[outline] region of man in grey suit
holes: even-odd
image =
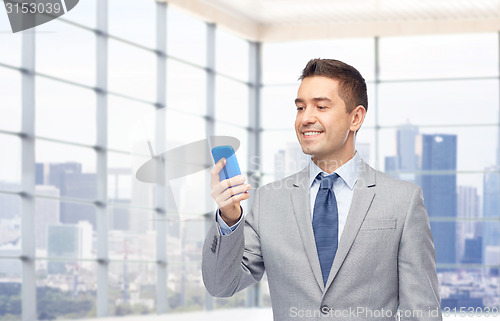
[[[222,159],[212,170],[212,196],[219,206],[214,223],[208,233],[203,250],[202,272],[205,285],[211,296],[227,297],[259,281],[266,270],[275,320],[311,319],[328,318],[339,320],[442,320],[435,263],[435,251],[421,188],[413,184],[395,179],[373,169],[361,160],[355,149],[355,137],[363,122],[368,106],[365,80],[356,69],[340,61],[328,59],[312,59],[305,67],[295,103],[297,108],[295,130],[303,152],[312,156],[307,168],[295,174],[257,189],[250,213],[244,214],[239,202],[249,198],[250,186],[242,175],[220,182],[218,174],[226,162]]]

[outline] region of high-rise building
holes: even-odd
[[[417,145],[419,141],[417,138],[419,131],[418,127],[408,123],[399,127],[396,133],[397,154],[398,166],[398,170],[407,173],[400,173],[399,177],[402,179],[416,183],[415,176],[414,172],[419,168],[418,160]]]
[[[61,197],[77,198],[91,200],[95,200],[96,196],[96,187],[97,185],[96,174],[92,173],[82,173],[82,165],[75,162],[66,162],[68,163],[48,164],[42,164],[38,163],[36,167],[36,175],[37,184],[50,185],[57,187],[59,189]],[[87,221],[91,223],[94,229],[96,228],[96,222],[95,211],[89,206],[84,206],[76,204],[65,202],[60,203],[60,219],[61,223],[75,224],[80,221]]]
[[[452,218],[456,218],[457,213],[456,209],[457,205],[456,182],[457,146],[457,135],[431,134],[424,134],[422,137],[422,158],[421,162],[423,171],[445,171],[441,173],[434,173],[421,175],[419,179],[423,188],[424,200],[428,213],[436,251],[436,259],[438,264],[452,264],[456,263],[456,220],[446,220]]]
[[[417,126],[408,123],[398,127],[396,134],[396,156],[386,156],[384,165],[385,171],[395,178],[401,179],[416,183],[416,178],[415,171],[419,169],[419,163],[420,149],[418,145],[420,141],[419,139],[419,130]],[[397,173],[401,171],[403,173]]]
[[[477,220],[480,216],[480,199],[476,188],[471,186],[458,186],[457,191],[457,217],[463,219],[457,222],[456,238],[457,244],[457,253],[459,258],[463,258],[465,254],[465,246],[467,240],[480,240],[482,235],[481,230],[483,225]],[[481,253],[482,245],[479,249]]]
[[[500,215],[500,207],[499,198],[500,192],[499,167],[495,166],[486,169],[483,178],[483,217],[490,220],[491,218],[498,219]],[[486,258],[485,250],[489,247],[499,246],[500,234],[500,227],[498,221],[492,221],[491,224],[484,224],[483,231],[483,258]]]
[[[42,198],[37,198],[35,204],[35,240],[36,248],[42,250],[46,250],[47,246],[47,229],[49,225],[56,225],[60,223],[60,203],[58,200]],[[56,198],[59,198],[59,190],[57,187],[49,185],[36,185],[36,192]]]
[[[75,259],[80,258],[90,258],[92,249],[92,226],[87,222],[79,222],[78,224],[72,225],[67,224],[61,225],[49,225],[47,228],[47,253],[48,257],[53,258]],[[49,261],[47,267],[47,272],[50,274],[65,274],[67,270],[66,264],[76,264],[72,262]]]

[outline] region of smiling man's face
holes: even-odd
[[[312,156],[316,164],[322,161],[341,161],[345,159],[350,159],[354,154],[354,132],[360,125],[355,128],[352,125],[354,114],[347,112],[345,103],[338,93],[338,88],[339,84],[337,80],[322,76],[312,76],[303,79],[298,91],[297,98],[295,101],[297,109],[295,128],[298,139],[304,153]],[[352,132],[351,139],[349,134]]]

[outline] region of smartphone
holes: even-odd
[[[226,165],[222,169],[219,174],[220,179],[221,181],[241,174],[241,173],[235,153],[234,149],[229,145],[224,145],[220,146],[212,147],[212,154],[215,164],[222,158],[226,158]]]

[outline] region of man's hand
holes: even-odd
[[[222,219],[230,226],[234,225],[239,220],[241,215],[240,202],[249,198],[250,194],[247,192],[251,189],[251,184],[244,184],[246,179],[242,174],[220,182],[219,173],[226,164],[226,159],[222,158],[214,167],[211,171],[211,195],[218,205]]]

